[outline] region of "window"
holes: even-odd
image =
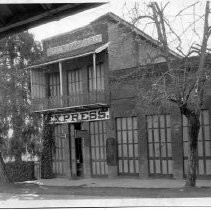
[[[93,66],[89,66],[88,69],[88,87],[89,91],[100,90],[104,90],[104,72],[103,63],[100,63],[96,65],[96,78],[94,75],[94,71]]]
[[[82,71],[79,69],[74,70],[68,71],[67,75],[68,83],[68,94],[70,97],[68,99],[69,106],[80,105],[83,103],[83,97],[82,92],[83,94],[82,85]]]
[[[118,170],[120,175],[134,175],[139,173],[138,158],[138,144],[137,123],[137,118],[135,117],[129,117],[125,118],[117,118],[116,121],[117,134],[118,150]]]
[[[164,175],[168,174],[168,175],[172,174],[172,149],[171,136],[170,115],[148,115],[147,118],[147,122],[148,142],[148,146],[149,168],[149,173],[152,174],[160,174]]]
[[[70,95],[79,94],[77,93],[82,93],[82,77],[81,70],[79,69],[76,70],[68,71],[67,75],[68,79],[68,94]]]
[[[55,72],[57,73],[50,73],[49,76],[49,96],[52,97],[59,96],[60,94],[60,82],[59,73]]]
[[[32,84],[31,90],[32,98],[45,98],[46,96],[46,84],[45,75],[43,71],[44,70],[33,70],[31,74],[31,78]]]

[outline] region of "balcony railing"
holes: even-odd
[[[104,91],[91,91],[93,92],[85,93],[87,94],[81,93],[73,95],[59,96],[52,97],[39,99],[40,98],[32,99],[32,111],[41,111],[55,109],[63,108],[67,107],[82,106],[86,105],[102,103],[103,104],[107,104],[108,100],[108,98],[105,93]]]

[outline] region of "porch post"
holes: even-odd
[[[62,68],[62,64],[63,63],[59,62],[59,69],[60,83],[60,98],[61,96],[60,101],[61,105],[60,103],[61,107],[63,103],[63,96],[62,98],[63,94],[63,83]]]
[[[96,66],[96,55],[94,52],[93,57],[93,70],[94,84],[94,90],[98,89],[97,88],[97,79]]]
[[[62,70],[62,64],[63,63],[59,62],[59,67],[60,81],[60,95],[63,96],[63,83]]]

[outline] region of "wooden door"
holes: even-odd
[[[172,151],[171,132],[170,119],[170,115],[148,115],[147,117],[147,121],[148,143],[148,148],[149,170],[149,174],[152,175],[172,175]]]
[[[53,139],[54,137],[55,145],[55,150],[53,152],[53,173],[57,176],[64,176],[65,174],[65,168],[64,170],[65,164],[65,158],[64,154],[65,144],[65,139],[66,141],[64,130],[62,126],[63,125],[56,125],[54,128]]]
[[[116,121],[117,136],[118,148],[118,171],[119,175],[138,175],[139,171],[138,156],[138,144],[137,123],[137,118],[135,117],[129,117],[125,118],[117,118]]]
[[[108,173],[108,171],[106,159],[106,125],[105,121],[97,121],[93,122],[90,122],[89,125],[89,132],[91,140],[91,161],[92,175],[95,176],[106,176]]]

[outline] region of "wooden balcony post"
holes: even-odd
[[[60,101],[62,107],[63,102],[62,97],[63,99],[63,81],[62,68],[62,64],[63,63],[59,62],[59,69],[60,83],[60,92],[61,100]]]
[[[94,52],[93,57],[93,76],[95,81],[94,82],[94,88],[92,89],[97,90],[97,78],[96,65],[96,55]]]
[[[63,96],[63,83],[62,70],[62,64],[63,63],[59,62],[59,67],[60,81],[60,95]]]

